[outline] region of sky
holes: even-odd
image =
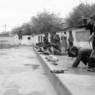
[[[74,8],[82,2],[87,3],[94,3],[95,1],[93,0],[0,0],[0,32],[5,31],[5,26],[6,24],[6,29],[7,31],[11,31],[11,29],[16,28],[14,27],[20,26],[24,23],[26,23],[30,21],[31,17],[37,15],[37,14],[46,10],[57,14],[61,17],[64,18],[66,18],[73,9]]]

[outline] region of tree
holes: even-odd
[[[24,23],[21,27],[22,34],[25,35],[31,35],[32,34],[31,29],[32,26],[28,23]]]
[[[40,33],[53,32],[59,31],[63,28],[62,23],[62,18],[61,18],[54,14],[52,14],[48,12],[43,12],[34,17],[32,17],[31,24],[32,24],[32,28],[33,32],[39,34]]]
[[[19,32],[20,30],[22,34],[23,35],[32,35],[32,27],[31,29],[32,26],[28,23],[24,23],[22,26],[14,28],[12,31],[13,34],[18,34]]]
[[[25,23],[21,26],[13,29],[13,31],[12,29],[13,33],[19,33],[17,32],[22,31],[22,33],[23,35],[30,34],[28,35],[37,34],[51,32],[55,32],[59,31],[63,29],[63,19],[54,14],[52,14],[48,12],[43,12],[33,17],[32,18],[30,21],[31,22]]]
[[[12,29],[11,33],[13,34],[17,34],[19,30],[20,32],[21,28],[20,27],[16,27]]]
[[[73,9],[73,12],[69,14],[69,16],[66,20],[66,21],[69,27],[70,26],[75,26],[82,25],[82,18],[89,18],[94,12],[95,14],[95,5],[83,4],[82,2],[81,4],[77,6],[77,7]]]

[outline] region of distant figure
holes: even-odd
[[[50,39],[50,51],[52,54],[54,50],[53,46],[54,38],[55,33],[51,33],[50,36],[51,34]]]
[[[53,38],[53,46],[57,49],[59,49],[60,45],[60,38],[58,34],[55,34]]]
[[[87,27],[90,31],[90,35],[91,34],[89,38],[89,41],[92,42],[92,50],[88,64],[89,67],[94,68],[95,68],[95,15],[89,18],[89,23],[87,25],[89,26]]]
[[[61,53],[60,44],[60,38],[58,34],[54,33],[53,33],[51,37],[51,43],[52,53],[56,54],[60,54]]]
[[[22,30],[18,31],[17,36],[18,34],[18,39],[21,40],[22,40],[22,31],[20,31]]]
[[[71,48],[73,45],[74,37],[73,39],[72,31],[69,31],[69,36],[68,40],[69,44],[69,48]]]
[[[68,42],[69,43],[68,48],[68,55],[71,57],[73,57],[77,56],[78,49],[73,45],[74,39],[72,33],[72,31],[69,31],[69,35]]]
[[[51,33],[51,34],[50,38],[51,46],[54,40],[55,33]]]
[[[43,43],[44,41],[43,46],[45,50],[46,48],[46,51],[49,47],[50,46],[48,38],[48,33],[46,33],[43,39]]]
[[[64,48],[65,50],[64,49],[65,53],[67,50],[67,36],[65,31],[64,34],[61,38],[61,42],[62,52],[63,50]]]
[[[56,47],[56,48],[60,50],[60,38],[58,34],[56,34],[54,38],[55,39]]]

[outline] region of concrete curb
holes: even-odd
[[[42,58],[39,53],[38,53],[34,50],[36,53],[38,57],[38,58],[40,61],[47,76],[54,88],[58,95],[72,95],[72,94],[68,89],[61,81],[56,75],[56,74],[51,72],[50,68],[48,66]]]

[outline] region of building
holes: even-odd
[[[72,35],[74,40],[73,43],[73,45],[79,48],[92,48],[90,43],[89,42],[90,31],[84,28],[67,28],[62,31],[55,32],[59,35],[61,43],[62,41],[61,37],[62,39],[62,35],[63,37],[65,32],[66,32],[67,39],[67,43],[69,47],[68,39],[70,35],[69,34],[70,31],[72,31]],[[43,40],[44,34],[38,34],[40,35],[35,35],[34,38],[34,42],[35,44],[39,42],[43,42]],[[49,39],[49,43],[50,41],[50,34],[49,37],[48,36]]]

